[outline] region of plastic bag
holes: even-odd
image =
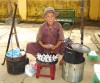
[[[31,63],[26,65],[25,68],[25,74],[31,77],[35,75],[37,67],[36,62],[31,62]]]
[[[7,52],[6,55],[7,56],[11,58],[15,58],[19,57],[20,53],[20,49],[18,48],[13,48],[13,49]]]
[[[24,50],[20,50],[19,48],[13,48],[12,50],[8,51],[7,50],[6,56],[12,58],[17,58],[21,56],[24,56],[26,54]]]

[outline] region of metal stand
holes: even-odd
[[[81,44],[83,45],[84,34],[83,36],[84,32],[84,0],[81,0],[81,17],[82,15],[81,20]]]
[[[10,33],[7,45],[6,52],[7,52],[9,48],[11,37],[13,34],[15,35],[16,43],[17,43],[17,47],[20,48],[19,45],[17,34],[15,26],[15,19],[17,7],[17,5],[18,4],[14,3],[15,8],[14,15],[12,19],[13,20]],[[5,63],[5,61],[6,53],[5,54],[4,60],[2,64],[3,66]],[[13,32],[14,29],[14,33]]]

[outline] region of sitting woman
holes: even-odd
[[[32,54],[35,58],[37,53],[45,52],[48,53],[46,52],[50,53],[63,54],[64,52],[64,46],[63,42],[64,40],[64,36],[61,24],[59,22],[55,21],[56,16],[60,13],[56,12],[55,12],[54,8],[50,7],[48,7],[43,11],[45,12],[41,15],[45,20],[45,22],[40,26],[37,36],[37,42],[35,43],[32,42],[27,44],[26,51],[26,53],[28,53]],[[60,62],[61,65],[62,61],[62,59]]]

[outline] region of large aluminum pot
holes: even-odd
[[[79,64],[72,64],[64,61],[63,65],[62,66],[62,76],[64,80],[72,83],[77,83],[83,79],[83,75],[85,62],[85,60],[84,58],[84,62],[83,62]]]

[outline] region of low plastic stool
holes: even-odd
[[[98,61],[98,56],[96,52],[94,51],[90,51],[92,52],[88,53],[88,60],[91,61],[92,59],[96,59],[94,60]]]
[[[100,64],[94,64],[94,72],[95,74],[92,80],[92,83],[100,83]]]
[[[100,83],[100,81],[97,76],[96,74],[95,74],[92,80],[92,83]]]
[[[39,76],[46,77],[50,77],[52,81],[53,79],[54,81],[55,75],[55,71],[56,67],[54,63],[54,65],[44,66],[38,63],[37,64],[37,69],[36,74],[36,78],[39,78]],[[50,69],[50,75],[40,74],[40,72],[43,67],[49,67]]]

